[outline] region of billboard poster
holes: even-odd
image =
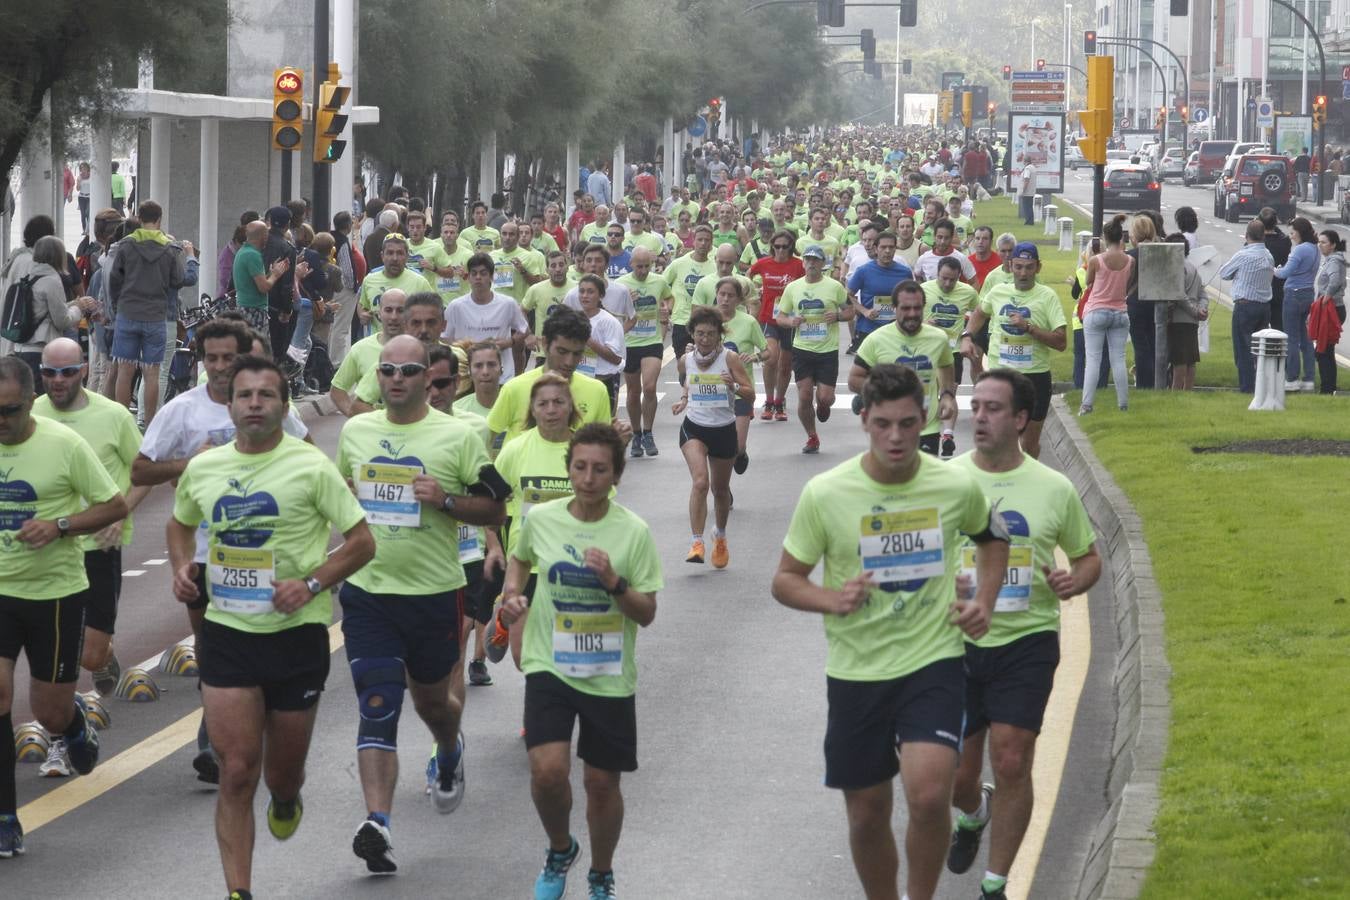
[[[1035,166],[1037,173],[1037,191],[1059,192],[1063,190],[1065,114],[1025,113],[1010,113],[1008,163],[1009,169],[1015,176],[1029,163]]]
[[[1300,155],[1304,148],[1314,148],[1312,117],[1307,115],[1281,115],[1275,117],[1275,137],[1274,152],[1292,159]]]
[[[938,106],[938,95],[931,93],[905,93],[903,97],[902,118],[902,125],[932,126]]]

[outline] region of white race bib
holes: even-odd
[[[598,362],[598,356],[589,353],[584,355],[577,367],[577,371],[589,376],[594,377],[596,373],[596,369]]]
[[[827,339],[828,333],[828,324],[822,318],[814,317],[806,317],[798,329],[797,339],[805,341],[822,341]]]
[[[730,388],[718,373],[708,373],[690,372],[687,377],[690,404],[705,409],[716,409],[730,406],[732,402]]]
[[[999,360],[1001,365],[1011,368],[1020,369],[1029,368],[1033,362],[1033,355],[1031,342],[1022,340],[1011,341],[1005,336],[1000,344]]]
[[[208,557],[208,577],[211,603],[223,612],[245,615],[260,615],[274,612],[272,583],[275,576],[273,550],[267,549],[238,548],[217,544],[210,549]]]
[[[878,314],[874,321],[883,322],[893,322],[895,319],[895,308],[893,304],[877,296],[873,301],[873,306]]]
[[[623,663],[623,615],[618,612],[593,613],[589,612],[556,612],[553,634],[553,661],[559,672],[570,677],[581,678],[622,675]]]
[[[656,336],[658,329],[658,320],[655,312],[652,312],[649,317],[646,313],[640,313],[630,333],[631,335],[641,338],[646,338]]]
[[[460,523],[457,527],[457,536],[459,552],[459,560],[462,566],[482,560],[485,556],[483,543],[480,539],[478,528]]]
[[[945,569],[943,558],[943,534],[938,511],[935,507],[895,512],[878,513],[862,517],[860,525],[860,544],[863,572],[878,582],[891,582],[919,580],[943,576]]]
[[[369,524],[402,527],[420,528],[421,503],[413,497],[413,480],[423,472],[420,467],[382,463],[358,463],[353,466],[358,501],[365,511]]]
[[[1005,572],[1003,584],[998,593],[994,612],[999,613],[1025,611],[1029,609],[1031,590],[1033,578],[1033,547],[1026,545],[1015,545],[1010,547],[1008,566]],[[967,547],[963,549],[961,573],[969,576],[973,583],[977,583],[977,571],[975,559],[975,548]]]
[[[494,270],[493,285],[496,288],[510,288],[514,286],[515,282],[515,269],[513,265],[509,263],[499,263]]]

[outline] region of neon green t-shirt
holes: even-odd
[[[524,431],[532,386],[548,369],[537,367],[513,377],[504,384],[488,417],[489,426],[492,432],[505,434],[503,451],[517,435]],[[607,423],[611,421],[608,390],[603,383],[592,377],[574,371],[569,382],[574,404],[581,415],[582,423],[591,422]]]
[[[74,515],[94,504],[107,502],[120,492],[93,449],[76,431],[49,418],[34,416],[34,432],[20,444],[0,444],[0,589],[5,595],[30,600],[58,599],[80,593],[89,586],[83,562],[84,547],[79,540],[57,539],[35,551],[15,537],[25,521],[33,518],[49,521]]]
[[[542,340],[544,324],[555,309],[562,305],[567,293],[576,286],[576,282],[566,277],[562,285],[555,285],[550,278],[534,284],[527,289],[521,302],[522,311],[534,314],[534,334],[540,340],[534,354],[541,359],[544,355]]]
[[[910,674],[936,661],[964,656],[963,635],[949,620],[963,534],[977,534],[988,528],[990,504],[969,474],[921,452],[918,471],[908,483],[890,485],[876,482],[862,469],[862,454],[810,479],[803,490],[782,547],[802,564],[813,566],[824,560],[823,585],[835,591],[866,568],[875,583],[863,607],[848,616],[823,616],[828,644],[826,671],[830,677],[859,681],[889,680]]]
[[[45,394],[35,399],[32,413],[56,421],[74,430],[91,446],[103,467],[119,491],[125,495],[130,488],[130,466],[138,454],[142,438],[134,417],[125,407],[92,391],[84,390],[88,402],[78,410],[59,410],[51,402],[49,396]],[[126,545],[132,543],[132,517],[128,515],[123,524],[121,544]],[[93,534],[79,537],[78,541],[85,551],[98,549]]]
[[[924,321],[941,329],[947,334],[951,347],[955,350],[960,333],[964,330],[966,314],[978,304],[979,296],[972,286],[958,281],[950,293],[943,293],[937,280],[931,279],[921,284],[925,298]]]
[[[736,353],[753,354],[758,351],[762,352],[767,346],[762,327],[756,318],[748,313],[742,308],[738,308],[732,319],[724,322],[723,344],[728,349]],[[754,370],[754,363],[745,363],[751,384],[755,385]]]
[[[829,311],[839,312],[848,304],[847,290],[836,280],[826,277],[813,284],[803,277],[790,282],[779,299],[777,310],[781,314],[804,317],[803,323],[797,328],[793,343],[794,349],[817,353],[837,352],[839,346],[838,321],[826,322],[823,317]]]
[[[1050,371],[1050,348],[1032,337],[1027,331],[1008,324],[1008,315],[1017,310],[1039,329],[1052,331],[1066,326],[1067,322],[1059,297],[1048,285],[1035,284],[1030,291],[1021,292],[1011,281],[995,287],[981,299],[980,307],[990,318],[989,364],[1009,367],[1030,374]]]
[[[578,238],[582,243],[604,245],[607,243],[607,230],[609,223],[601,223],[593,221],[583,226],[579,233]]]
[[[507,503],[507,512],[510,520],[505,551],[508,557],[518,544],[523,522],[538,504],[562,497],[571,497],[573,490],[567,471],[566,456],[568,441],[555,442],[547,440],[533,426],[505,445],[494,464],[498,472],[511,489],[512,494]]]
[[[362,339],[352,345],[333,377],[331,384],[349,394],[361,381],[366,372],[376,365],[383,346],[382,335],[377,333]]]
[[[664,277],[671,288],[674,300],[671,316],[671,324],[687,325],[691,308],[692,299],[698,283],[706,276],[716,276],[716,264],[711,255],[700,263],[691,253],[680,257],[671,263],[665,270]]]
[[[625,337],[626,347],[641,347],[661,344],[663,340],[660,323],[660,309],[662,302],[674,296],[670,286],[660,275],[651,274],[644,280],[638,280],[633,272],[617,278],[617,282],[629,289],[636,313],[636,321]]]
[[[532,236],[530,247],[542,255],[547,259],[547,255],[560,249],[555,238],[550,234],[546,232],[541,232]]]
[[[474,226],[461,229],[458,236],[458,242],[471,253],[482,252],[490,253],[501,246],[500,234],[497,229],[487,226],[480,229]]]
[[[368,273],[362,284],[358,297],[360,307],[372,313],[371,326],[376,334],[382,329],[377,313],[380,305],[380,297],[389,289],[396,288],[404,291],[408,297],[420,292],[428,290],[428,282],[422,275],[404,267],[396,278],[385,275],[385,270],[381,268]]]
[[[608,594],[593,571],[583,565],[585,549],[593,547],[604,548],[614,570],[639,592],[652,593],[663,587],[659,556],[649,528],[635,513],[611,501],[603,518],[594,522],[581,522],[569,512],[569,497],[535,506],[520,528],[511,555],[548,576],[538,579],[523,637],[521,668],[526,673],[549,672],[582,693],[595,696],[626,697],[635,694],[637,682],[635,647],[638,623],[624,616],[614,598]]]
[[[469,286],[466,279],[460,277],[457,272],[449,276],[435,275],[431,277],[435,290],[441,295],[443,306],[469,292]],[[454,250],[445,252],[441,267],[453,267],[457,269],[466,268],[469,259],[473,252],[463,245],[457,243]],[[444,242],[440,246],[444,251]]]
[[[542,256],[532,250],[518,247],[511,252],[501,249],[496,250],[491,253],[495,265],[493,276],[493,290],[511,297],[521,303],[530,284],[526,276],[546,278],[546,270]],[[516,268],[515,261],[519,261],[522,271]]]
[[[1008,567],[987,635],[971,642],[982,647],[1001,646],[1033,633],[1059,630],[1060,599],[1047,585],[1042,566],[1055,568],[1054,549],[1060,546],[1071,560],[1087,553],[1096,539],[1091,523],[1076,489],[1066,477],[1027,455],[1018,467],[1009,472],[993,473],[978,468],[972,450],[951,461],[951,465],[966,470],[1000,513],[1012,537]],[[963,551],[962,567],[975,579],[973,552]]]
[[[364,518],[364,513],[332,462],[317,448],[287,434],[273,450],[258,454],[239,453],[234,441],[193,456],[178,482],[172,516],[180,523],[194,529],[206,522],[208,550],[205,577],[211,602],[206,612],[206,619],[247,633],[272,633],[309,623],[328,625],[332,617],[331,590],[322,591],[292,615],[273,610],[271,581],[307,578],[324,563],[332,527],[345,533]]]
[[[337,453],[337,469],[351,479],[376,541],[375,559],[349,578],[350,583],[372,594],[415,595],[441,594],[466,584],[457,552],[459,524],[443,511],[413,499],[413,479],[417,474],[430,474],[447,494],[466,495],[468,486],[478,482],[480,469],[489,464],[485,442],[468,422],[430,408],[424,418],[411,424],[393,424],[383,409],[351,417],[343,426]]]
[[[954,359],[946,333],[935,326],[922,325],[916,335],[908,335],[895,323],[877,329],[867,335],[856,352],[855,363],[868,369],[882,363],[893,363],[907,366],[915,371],[924,383],[927,391],[927,420],[922,434],[931,434],[939,431],[938,406],[940,389],[939,368],[953,366]]]
[[[1001,284],[1012,283],[1013,279],[1011,272],[1007,271],[1000,266],[992,270],[986,275],[982,285],[980,295],[982,299],[990,293],[993,288]]]
[[[624,250],[630,253],[638,247],[646,248],[655,255],[663,254],[666,249],[664,240],[658,235],[646,230],[640,235],[626,234],[622,246]]]
[[[823,239],[816,239],[804,230],[796,243],[796,255],[801,256],[808,246],[819,246],[826,255],[825,270],[827,274],[835,266],[840,255],[841,249],[839,241],[828,233],[828,228]]]
[[[445,252],[442,241],[425,239],[416,245],[409,241],[408,246],[408,259],[406,265],[408,270],[416,272],[425,278],[432,289],[436,287],[437,276],[430,271],[430,267],[445,268],[449,264],[449,255]],[[430,265],[425,269],[422,264],[424,260]]]

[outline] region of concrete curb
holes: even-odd
[[[1132,900],[1138,896],[1156,851],[1153,823],[1160,804],[1160,781],[1170,722],[1169,667],[1165,654],[1161,600],[1138,514],[1093,452],[1091,444],[1069,412],[1062,396],[1053,397],[1045,435],[1079,493],[1097,529],[1099,551],[1110,559],[1113,576],[1114,620],[1118,643],[1113,683],[1116,713],[1106,786],[1108,809],[1094,830],[1075,896],[1089,900]]]

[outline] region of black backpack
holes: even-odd
[[[35,313],[36,297],[33,289],[38,276],[26,276],[11,284],[4,295],[3,315],[0,319],[0,337],[16,344],[23,344],[31,340],[41,320]]]
[[[328,348],[326,343],[316,337],[311,337],[312,346],[307,357],[304,373],[304,378],[306,382],[324,393],[330,389],[335,372],[328,354]]]

